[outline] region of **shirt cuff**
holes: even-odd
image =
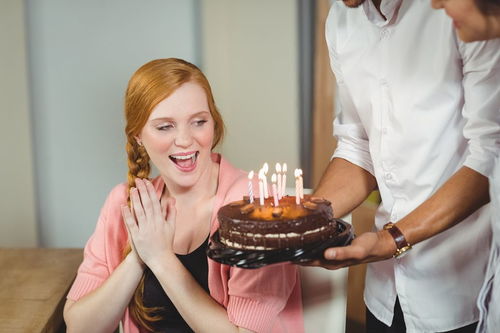
[[[484,176],[488,177],[492,176],[494,166],[497,156],[496,152],[489,151],[485,149],[474,149],[470,148],[471,152],[466,158],[463,165],[468,167],[481,174]]]
[[[337,148],[331,158],[331,159],[336,158],[341,158],[346,160],[362,168],[367,171],[374,176],[375,174],[372,161],[371,160],[371,156],[368,150],[356,148],[351,145],[345,143],[339,140]]]

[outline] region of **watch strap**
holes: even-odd
[[[394,223],[390,222],[385,225],[384,226],[384,230],[387,230],[392,237],[396,245],[396,251],[393,256],[396,258],[400,256],[404,253],[412,248],[411,246],[406,240],[403,234],[399,228],[394,224]]]

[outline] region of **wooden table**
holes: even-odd
[[[25,249],[0,248],[0,332],[10,332],[14,333],[23,332],[35,333],[42,332],[59,332],[64,329],[62,313],[66,295],[76,274],[77,269],[82,260],[82,249],[47,249],[43,248]]]

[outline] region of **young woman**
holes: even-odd
[[[103,207],[94,233],[85,247],[84,258],[65,305],[64,316],[69,332],[111,332],[122,322],[125,332],[250,332],[303,332],[300,282],[296,266],[289,264],[274,265],[255,270],[245,270],[222,265],[207,258],[205,252],[209,236],[218,228],[216,213],[219,207],[233,200],[240,200],[247,190],[247,174],[233,167],[221,156],[211,151],[223,137],[223,121],[216,108],[208,81],[197,67],[183,60],[170,58],[151,61],[137,70],[130,80],[125,98],[126,134],[129,171],[127,183],[119,185],[112,190]],[[159,176],[149,181],[150,160],[159,171]]]

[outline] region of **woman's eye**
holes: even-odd
[[[166,125],[157,126],[157,130],[163,131],[168,130],[174,127],[173,126],[172,124],[164,124]]]
[[[196,122],[195,120],[195,125],[197,126],[201,126],[207,122],[207,120],[197,120]]]

